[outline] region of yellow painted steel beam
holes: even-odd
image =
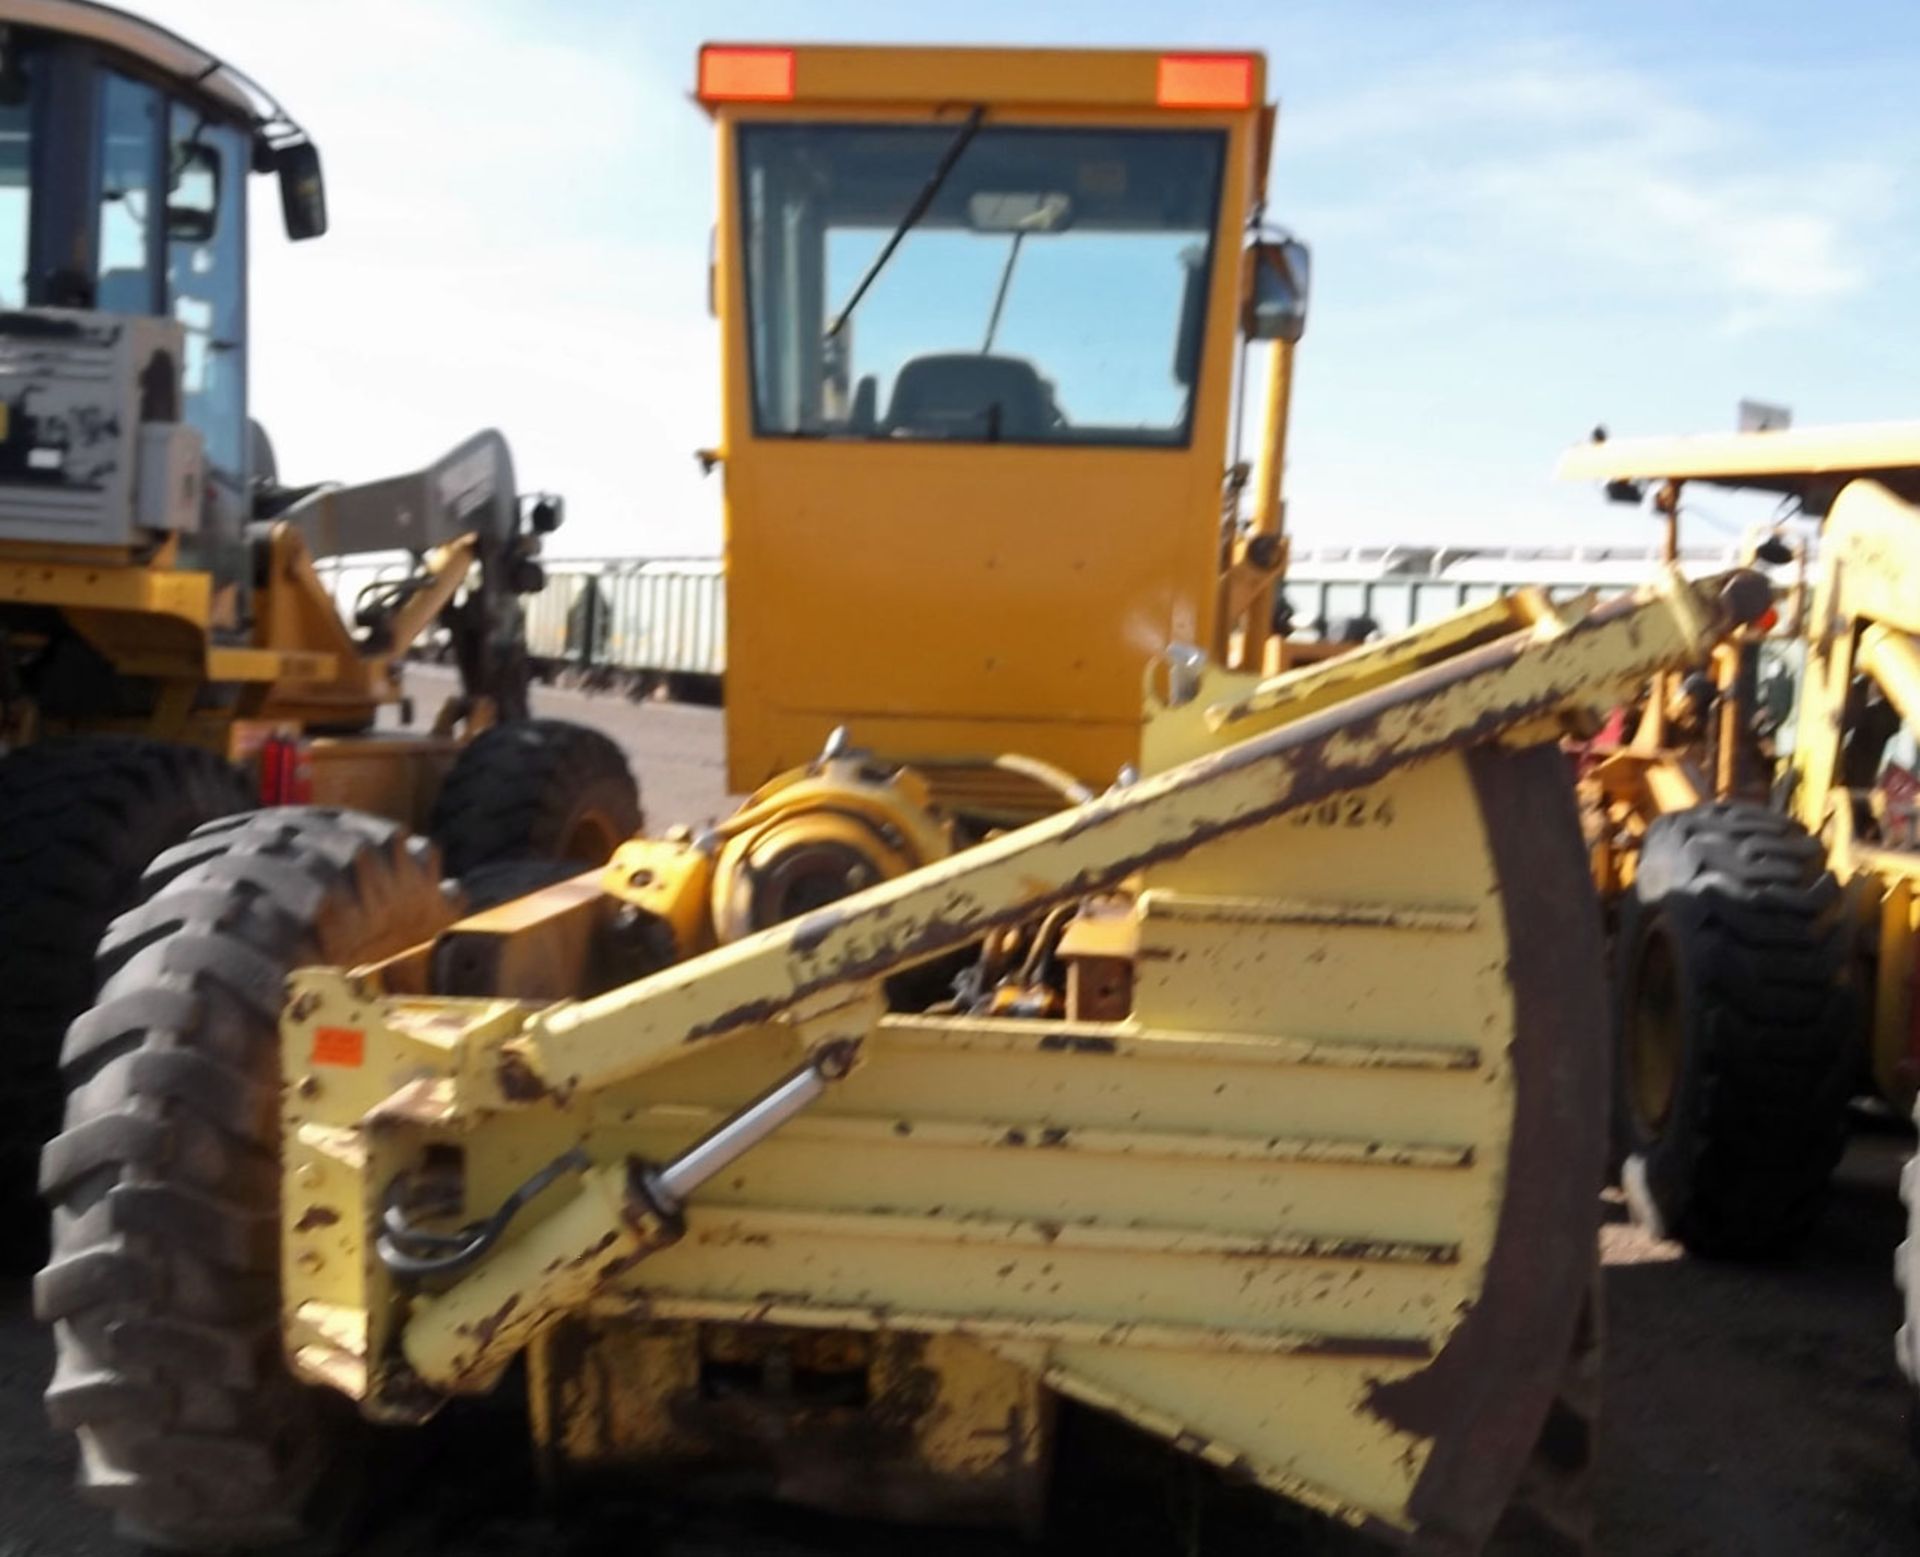
[[[1878,623],[1910,633],[1920,633],[1920,489],[1902,494],[1881,480],[1849,483],[1835,502],[1823,531],[1811,627],[1816,634],[1828,635],[1844,622]]]
[[[337,674],[339,659],[332,653],[210,646],[205,653],[206,675],[211,682],[272,683],[282,681],[316,682],[330,680]]]
[[[1565,452],[1555,472],[1557,479],[1600,482],[1616,480],[1697,480],[1716,485],[1793,492],[1818,484],[1830,491],[1857,477],[1870,476],[1913,496],[1920,496],[1920,421],[1841,425],[1758,432],[1609,440],[1578,445]]]
[[[1899,881],[1920,887],[1920,853],[1853,843],[1845,851],[1841,866],[1849,874],[1860,872],[1869,873],[1890,882]]]
[[[156,566],[131,559],[79,561],[0,561],[0,603],[41,605],[79,614],[102,624],[116,619],[142,616],[164,619],[173,629],[187,629],[181,640],[210,681],[258,683],[286,680],[323,681],[336,676],[340,659],[333,653],[218,645],[206,640],[214,615],[212,579],[207,573]],[[178,655],[161,665],[157,650],[148,656],[155,666],[139,665],[122,653],[113,656],[123,669],[182,674],[189,666]],[[110,636],[116,644],[128,636],[117,630]]]
[[[204,631],[212,619],[211,575],[122,562],[15,561],[0,558],[0,602],[163,616]]]
[[[1221,732],[1254,719],[1281,713],[1295,719],[1390,683],[1414,669],[1436,663],[1464,650],[1537,625],[1538,603],[1529,591],[1519,591],[1338,655],[1326,661],[1265,678],[1240,695],[1205,708],[1208,727]]]
[[[1859,669],[1874,679],[1910,728],[1920,729],[1920,640],[1911,634],[1877,623],[1865,629],[1860,638],[1857,661]]]
[[[1286,533],[1283,487],[1290,414],[1295,347],[1293,342],[1277,341],[1270,346],[1267,368],[1265,402],[1252,507],[1246,532],[1234,538],[1231,561],[1220,579],[1220,603],[1212,653],[1216,663],[1257,671],[1267,663],[1274,589],[1287,570],[1289,543]]]
[[[686,1046],[765,1023],[809,997],[932,957],[1061,903],[1119,884],[1144,867],[1335,794],[1364,787],[1401,765],[1503,734],[1568,709],[1603,709],[1658,668],[1703,654],[1729,619],[1717,581],[1710,589],[1673,586],[1607,602],[1544,643],[1525,632],[1476,648],[1315,714],[1168,771],[615,992],[538,1014],[504,1057],[524,1091],[569,1094],[615,1084],[684,1053]],[[1744,574],[1739,611],[1755,617],[1771,600],[1763,579]]]
[[[390,661],[400,661],[422,633],[429,629],[466,582],[478,551],[478,533],[470,533],[429,552],[423,568],[430,581],[414,592],[394,614],[388,626],[384,652]]]
[[[1822,531],[1818,573],[1807,623],[1808,652],[1797,704],[1797,733],[1791,761],[1795,777],[1792,805],[1795,815],[1814,834],[1846,820],[1846,806],[1834,804],[1842,784],[1843,747],[1858,650],[1872,662],[1875,676],[1894,699],[1913,703],[1911,653],[1903,649],[1902,637],[1920,634],[1920,508],[1877,481],[1853,481],[1838,495]]]
[[[1878,1095],[1897,1102],[1910,1099],[1920,1078],[1914,1064],[1920,1053],[1915,1041],[1915,977],[1916,946],[1920,941],[1920,856],[1880,850],[1860,862],[1880,878],[1876,933],[1879,956],[1875,967],[1871,1039],[1871,1061]]]
[[[500,1370],[543,1330],[586,1302],[607,1280],[671,1238],[674,1229],[647,1206],[625,1166],[592,1170],[583,1176],[574,1192],[523,1236],[442,1295],[417,1298],[404,1341],[407,1360],[423,1379],[446,1386],[457,1382],[467,1389],[489,1388]]]

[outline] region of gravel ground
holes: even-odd
[[[1889,1259],[1901,1232],[1896,1175],[1911,1142],[1904,1132],[1873,1124],[1859,1132],[1840,1173],[1832,1205],[1813,1243],[1792,1266],[1755,1270],[1694,1261],[1633,1231],[1611,1203],[1603,1236],[1609,1326],[1605,1413],[1598,1474],[1599,1550],[1620,1556],[1887,1557],[1920,1551],[1920,1470],[1909,1456],[1906,1394],[1891,1361],[1895,1308]],[[617,1552],[674,1557],[791,1557],[899,1552],[909,1542],[917,1557],[1035,1550],[997,1538],[900,1533],[771,1513],[592,1503],[556,1518],[543,1513],[524,1465],[524,1435],[510,1401],[409,1436],[383,1455],[381,1517],[351,1548],[370,1557],[429,1552],[465,1557],[590,1557]],[[118,1557],[129,1550],[69,1496],[70,1448],[45,1429],[37,1400],[49,1366],[46,1343],[29,1318],[25,1283],[0,1283],[0,1557]],[[1101,1461],[1104,1477],[1071,1493],[1066,1530],[1041,1549],[1180,1552],[1327,1552],[1347,1545],[1309,1524],[1249,1521],[1241,1510],[1195,1509],[1127,1497],[1111,1460]],[[602,724],[634,757],[654,826],[702,819],[726,808],[717,710],[545,692],[540,711]],[[435,672],[414,673],[423,711],[444,681]]]

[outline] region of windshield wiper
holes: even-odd
[[[985,105],[975,105],[929,177],[825,334],[825,339],[830,341],[838,335],[865,294],[905,237],[923,218],[984,119]]]

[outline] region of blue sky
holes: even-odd
[[[718,487],[699,478],[690,451],[715,436],[717,381],[704,278],[713,186],[709,127],[687,98],[696,46],[707,37],[1264,47],[1281,113],[1270,210],[1315,246],[1315,311],[1301,352],[1290,485],[1293,522],[1305,544],[1427,539],[1523,544],[1648,538],[1647,522],[1547,480],[1557,450],[1603,419],[1619,434],[1729,428],[1742,395],[1790,403],[1800,422],[1920,416],[1910,358],[1920,334],[1919,5],[1910,0],[1669,4],[1340,0],[1293,4],[765,3],[675,5],[595,0],[153,0],[154,13],[263,78],[310,128],[326,153],[335,235],[294,250],[278,240],[268,189],[256,190],[255,397],[291,477],[368,476],[424,459],[474,426],[497,421],[516,444],[524,482],[566,491],[571,515],[556,552],[703,552],[717,544]]]

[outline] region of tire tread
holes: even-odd
[[[1640,938],[1657,919],[1673,938],[1687,995],[1686,1071],[1670,1119],[1654,1144],[1623,1139],[1622,1152],[1644,1151],[1650,1207],[1635,1208],[1695,1252],[1730,1258],[1767,1258],[1787,1253],[1807,1235],[1824,1206],[1829,1179],[1845,1147],[1848,1103],[1856,1080],[1849,915],[1820,843],[1784,814],[1739,802],[1717,802],[1657,819],[1646,835],[1635,885],[1624,903],[1620,937],[1621,1019],[1631,1007],[1625,982]],[[1624,1120],[1630,1111],[1624,1079],[1616,1113]]]
[[[494,726],[482,732],[461,752],[436,801],[430,832],[441,847],[449,875],[464,877],[479,867],[511,861],[560,858],[569,822],[586,806],[600,811],[619,838],[639,832],[643,818],[638,789],[622,749],[599,730],[561,720],[531,719]]]
[[[173,1549],[215,1551],[274,1543],[299,1534],[338,1432],[338,1400],[295,1384],[281,1363],[278,1339],[278,991],[291,968],[332,957],[351,962],[384,955],[438,930],[451,913],[434,854],[395,825],[319,808],[286,808],[219,823],[155,860],[147,882],[151,895],[121,917],[101,947],[99,1003],[75,1022],[66,1052],[71,1086],[64,1130],[47,1145],[41,1170],[53,1209],[54,1254],[35,1282],[36,1311],[55,1326],[57,1366],[46,1400],[53,1423],[77,1436],[83,1494],[114,1512],[129,1533]]]
[[[60,1043],[70,1021],[88,1005],[95,988],[94,949],[113,918],[136,899],[147,867],[198,826],[254,803],[240,774],[214,751],[133,737],[89,736],[51,739],[0,759],[0,1036],[0,1145],[9,1161],[30,1162],[60,1123]],[[31,1268],[43,1250],[44,1223],[30,1170],[0,1180],[0,1236],[8,1266]]]

